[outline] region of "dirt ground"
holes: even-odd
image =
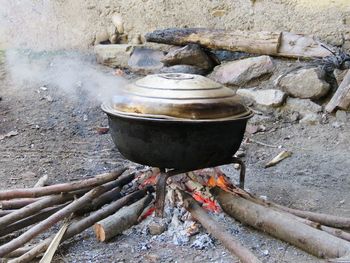
[[[109,135],[98,135],[95,127],[108,125],[106,116],[100,109],[99,104],[86,100],[82,96],[80,100],[72,100],[48,84],[46,90],[40,89],[40,85],[26,84],[18,86],[15,82],[4,79],[0,80],[0,135],[15,130],[19,135],[0,140],[0,189],[33,186],[40,176],[48,174],[51,183],[62,182],[87,177],[103,171],[108,171],[120,163],[128,163],[118,152]],[[282,150],[278,148],[268,147],[253,143],[244,143],[246,155],[244,159],[247,165],[246,186],[251,192],[287,206],[343,216],[350,216],[350,178],[349,174],[350,160],[350,123],[349,116],[345,123],[341,123],[331,116],[326,123],[312,126],[308,125],[304,126],[273,115],[258,115],[253,118],[251,123],[263,124],[267,131],[250,136],[256,141],[278,146],[293,152],[292,156],[275,166],[265,169],[263,165]],[[199,250],[188,245],[177,246],[170,240],[162,240],[149,234],[145,231],[147,220],[106,244],[96,242],[91,229],[64,243],[55,257],[55,262],[235,262],[234,258],[214,238],[212,246],[203,250]],[[216,216],[245,246],[249,248],[264,262],[321,262],[321,261],[292,246],[247,227],[221,214]],[[238,172],[230,167],[223,168],[233,180],[238,180]]]

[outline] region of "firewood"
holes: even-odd
[[[7,226],[0,229],[0,237],[1,237],[24,228],[30,226],[43,220],[47,218],[51,215],[63,208],[63,207],[67,205],[68,204],[63,204],[65,205],[61,205],[51,208],[47,208],[32,216],[30,216],[26,218]]]
[[[216,29],[194,28],[168,28],[170,29],[158,30],[145,35],[147,41],[173,45],[183,46],[192,43],[196,43],[206,48],[233,51],[240,51],[257,54],[269,54],[267,55],[277,54],[279,45],[280,45],[281,32],[262,32],[240,31],[228,31]]]
[[[270,202],[268,202],[269,205],[282,211],[295,215],[299,217],[308,219],[315,222],[328,226],[338,228],[350,228],[350,218],[331,215],[326,214],[307,211],[300,210],[287,207]]]
[[[96,237],[99,241],[105,242],[109,240],[134,225],[138,223],[138,218],[143,211],[153,199],[153,195],[149,195],[129,206],[123,208],[118,211],[114,214],[94,224],[94,230]]]
[[[238,241],[220,225],[220,223],[216,221],[189,195],[182,191],[179,191],[183,201],[184,206],[191,214],[196,220],[200,222],[207,231],[221,242],[225,248],[226,248],[235,256],[239,258],[240,262],[245,263],[256,263],[261,262],[253,253],[246,248],[241,245],[239,241]]]
[[[63,235],[63,240],[68,239],[80,233],[85,230],[91,226],[95,223],[113,214],[121,208],[126,205],[128,205],[144,197],[148,191],[154,192],[153,188],[149,187],[135,192],[123,197],[116,201],[102,208],[88,216],[78,221],[72,223],[68,228],[64,236]],[[40,254],[44,252],[48,247],[53,238],[54,237],[49,237],[19,257],[8,262],[11,263],[19,263],[30,262],[36,257]]]
[[[15,198],[27,198],[27,197],[31,198],[38,197],[46,195],[58,194],[62,192],[68,192],[78,190],[85,188],[94,187],[114,180],[120,176],[126,169],[124,168],[120,168],[113,172],[101,174],[89,179],[77,181],[69,183],[65,183],[47,186],[43,187],[6,190],[0,191],[0,200],[5,200]]]
[[[68,202],[69,201],[74,199],[75,195],[76,194],[70,193],[66,193],[62,195],[60,195],[48,196],[37,201],[13,212],[0,218],[0,229],[4,228],[9,225],[17,221],[27,217],[33,215],[38,212],[45,208],[56,205]]]
[[[73,213],[89,203],[95,198],[101,194],[104,190],[102,186],[100,186],[93,189],[81,197],[57,212],[46,219],[42,221],[18,237],[5,244],[0,247],[0,257],[4,257],[7,254],[22,246],[30,240],[47,229],[66,217],[67,217]]]
[[[338,238],[323,231],[318,230],[314,228],[296,220],[289,216],[284,212],[280,212],[247,200],[239,196],[224,191],[216,187],[211,191],[214,195],[225,212],[234,218],[243,223],[265,232],[282,240],[292,244],[309,253],[318,257],[336,259],[342,257],[346,257],[350,255],[350,243],[342,239]]]
[[[120,198],[121,196],[119,187],[118,187],[104,193],[100,196],[92,201],[93,202],[82,209],[76,212],[77,215],[82,215],[89,212],[93,211],[99,208],[105,204],[107,204]]]
[[[350,103],[350,71],[347,71],[349,72],[345,75],[343,80],[335,93],[332,98],[327,105],[326,104],[325,110],[330,113],[334,111],[337,108],[345,110],[349,109]]]
[[[4,210],[17,209],[21,208],[27,205],[39,200],[39,198],[18,198],[20,199],[5,200],[0,202],[0,208]]]
[[[329,51],[322,47],[321,43],[310,36],[285,32],[262,32],[240,31],[234,31],[213,29],[195,28],[168,28],[170,29],[158,30],[145,35],[147,41],[173,45],[178,45],[183,46],[192,43],[197,43],[203,47],[218,50],[241,51],[256,54],[269,55],[293,58],[306,58],[324,57],[331,55]]]
[[[47,181],[48,181],[48,175],[42,175],[44,176],[40,177],[36,184],[35,183],[34,187],[41,187],[45,186]]]
[[[282,32],[280,44],[278,51],[275,55],[284,57],[295,58],[315,58],[320,57],[318,58],[326,57],[332,54],[326,49],[322,47],[321,43],[313,38],[313,37],[301,34],[296,34],[288,32]]]
[[[16,210],[0,210],[0,218],[11,213],[15,211],[18,211]]]

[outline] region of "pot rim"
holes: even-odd
[[[147,121],[156,122],[168,122],[172,123],[176,122],[189,123],[201,123],[218,122],[235,121],[249,119],[254,116],[254,112],[247,106],[247,112],[243,115],[236,115],[222,118],[206,119],[193,119],[181,118],[173,117],[165,115],[160,115],[144,114],[141,116],[137,113],[128,113],[122,112],[112,108],[110,104],[105,102],[101,106],[102,111],[108,115],[130,119]]]

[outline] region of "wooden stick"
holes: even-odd
[[[224,246],[226,248],[235,256],[239,258],[240,262],[245,263],[256,263],[261,262],[253,253],[246,248],[241,245],[239,241],[238,241],[220,225],[220,223],[216,221],[201,207],[199,205],[191,196],[180,190],[179,191],[181,196],[185,207],[197,221],[199,221],[207,231],[220,241]]]
[[[311,221],[306,219],[295,216],[295,219],[317,229],[324,231],[334,236],[338,237],[347,241],[350,241],[350,233],[349,233],[337,228],[334,228],[322,225],[316,222]]]
[[[34,184],[34,188],[37,187],[41,187],[45,186],[48,180],[48,175],[46,175],[48,174],[44,175],[41,177],[39,179],[35,185]]]
[[[107,204],[120,198],[121,196],[119,187],[116,187],[116,188],[104,193],[100,196],[92,201],[93,202],[82,209],[76,212],[77,215],[82,215],[89,212],[97,210],[99,208],[105,204]]]
[[[74,201],[70,204],[49,217],[43,221],[42,221],[18,237],[5,244],[0,247],[0,258],[22,246],[30,240],[47,229],[52,226],[59,221],[68,216],[82,207],[86,205],[90,202],[96,197],[100,195],[103,190],[103,186],[99,186],[90,191],[80,198]]]
[[[18,209],[23,207],[34,202],[38,201],[40,199],[38,198],[22,198],[18,199],[6,200],[0,202],[0,208],[4,210],[14,209]]]
[[[278,209],[285,212],[295,215],[299,217],[308,219],[312,221],[320,223],[320,224],[332,227],[339,228],[350,228],[350,218],[342,217],[331,215],[326,214],[300,210],[286,207],[281,205],[276,204],[272,202],[267,202],[270,206]]]
[[[350,69],[345,76],[343,80],[335,93],[332,98],[327,105],[326,104],[325,110],[330,113],[334,111],[337,107],[338,108],[345,110],[349,109],[350,103]]]
[[[68,228],[62,240],[66,240],[80,233],[86,229],[92,226],[94,223],[103,219],[114,213],[124,206],[134,202],[140,199],[146,195],[147,191],[151,191],[153,192],[152,188],[145,188],[147,189],[140,190],[121,198],[118,200],[104,207],[79,221],[72,223]],[[36,257],[40,254],[44,252],[48,247],[53,238],[54,237],[49,237],[34,247],[18,258],[17,258],[8,262],[10,263],[21,263],[30,262]]]
[[[126,169],[124,168],[120,168],[115,171],[110,173],[101,174],[89,179],[77,181],[69,183],[65,183],[47,186],[46,187],[28,188],[19,189],[7,190],[0,191],[0,200],[5,200],[15,198],[27,198],[27,197],[31,198],[38,197],[46,195],[58,194],[62,192],[69,192],[77,190],[84,188],[94,187],[114,180],[122,174]]]
[[[125,230],[138,223],[138,218],[143,211],[146,206],[152,201],[153,197],[152,195],[148,195],[142,199],[130,205],[131,206],[124,207],[118,211],[114,214],[94,224],[93,228],[97,239],[100,241],[105,242],[109,240],[117,235],[122,233]]]
[[[249,225],[255,228],[263,231],[282,240],[292,244],[311,254],[321,258],[338,258],[350,255],[350,243],[342,239],[333,236],[325,232],[316,229],[294,219],[283,212],[279,212],[247,200],[239,196],[224,191],[216,187],[211,191],[214,195],[225,212],[234,218],[245,224]]]
[[[60,195],[48,196],[37,201],[13,212],[0,218],[0,229],[4,228],[9,225],[13,223],[29,216],[33,215],[43,209],[52,206],[68,202],[69,201],[74,199],[75,195],[76,194],[70,193],[66,193],[62,195]]]
[[[281,32],[262,32],[240,31],[228,31],[216,29],[194,28],[168,28],[170,29],[157,30],[151,33],[147,33],[145,36],[147,41],[182,46],[192,43],[196,43],[206,48],[215,49],[222,49],[232,51],[240,51],[257,54],[277,54],[280,43]]]
[[[24,228],[30,226],[47,218],[51,215],[63,208],[63,207],[67,205],[68,204],[63,204],[65,205],[60,205],[56,207],[44,209],[38,213],[32,216],[26,218],[17,222],[0,229],[0,237],[1,237]]]
[[[0,210],[0,218],[11,213],[15,211],[18,211],[16,210]]]
[[[21,256],[26,253],[34,247],[32,246],[24,246],[26,247],[19,248],[6,255],[6,258],[16,258]]]

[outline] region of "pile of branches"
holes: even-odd
[[[127,173],[125,168],[120,168],[115,171],[95,176],[88,179],[59,184],[29,188],[6,190],[0,191],[0,259],[12,259],[7,262],[30,262],[44,252],[43,262],[50,262],[60,242],[70,238],[93,226],[98,240],[105,241],[137,223],[143,212],[152,202],[154,189],[150,186],[140,189],[134,186],[124,191],[123,186],[129,185],[136,177],[135,173]],[[45,239],[34,245],[23,246],[41,234],[47,231],[54,226],[58,226],[59,222],[63,222],[58,233]]]

